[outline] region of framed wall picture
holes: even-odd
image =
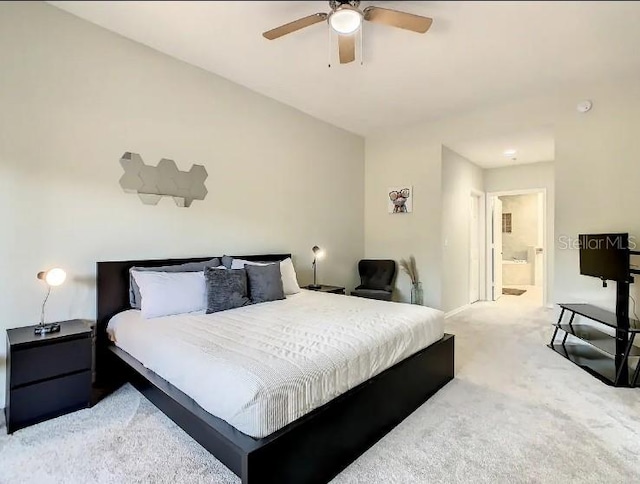
[[[388,209],[388,213],[392,214],[407,213],[411,213],[413,205],[413,190],[411,185],[399,185],[398,186],[392,187],[388,189],[387,199]]]

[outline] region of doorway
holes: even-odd
[[[526,304],[540,306],[546,305],[547,283],[546,258],[546,191],[542,189],[490,193],[487,198],[488,244],[487,258],[490,265],[487,284],[490,300],[513,304]]]

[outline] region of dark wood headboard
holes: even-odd
[[[110,319],[119,312],[130,309],[129,298],[129,271],[131,267],[155,267],[193,262],[199,262],[209,260],[216,256],[206,257],[178,259],[165,259],[97,262],[97,292],[96,343],[99,351],[104,349],[109,343],[106,331],[107,325]],[[268,254],[261,255],[231,256],[236,258],[254,261],[280,261],[292,256],[288,254]]]

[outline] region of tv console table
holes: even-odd
[[[568,359],[608,385],[619,387],[636,387],[640,376],[640,360],[636,361],[635,368],[631,365],[629,359],[640,357],[640,348],[633,345],[635,337],[640,331],[640,321],[628,317],[622,318],[617,314],[589,304],[559,304],[562,309],[552,337],[548,347]],[[609,334],[592,325],[574,323],[576,314],[615,330],[615,336]],[[571,316],[568,322],[562,322],[566,312]],[[555,341],[559,331],[561,331],[561,342]]]

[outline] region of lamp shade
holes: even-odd
[[[63,269],[59,268],[54,268],[47,271],[39,272],[37,276],[40,279],[46,282],[50,286],[59,286],[64,283],[66,277],[66,273]]]
[[[322,258],[324,255],[324,251],[320,248],[318,246],[314,246],[312,249],[312,251],[314,255],[314,257],[318,258]]]
[[[360,27],[362,23],[362,15],[358,10],[348,6],[344,5],[332,13],[329,19],[330,26],[339,34],[351,34],[357,31]]]

